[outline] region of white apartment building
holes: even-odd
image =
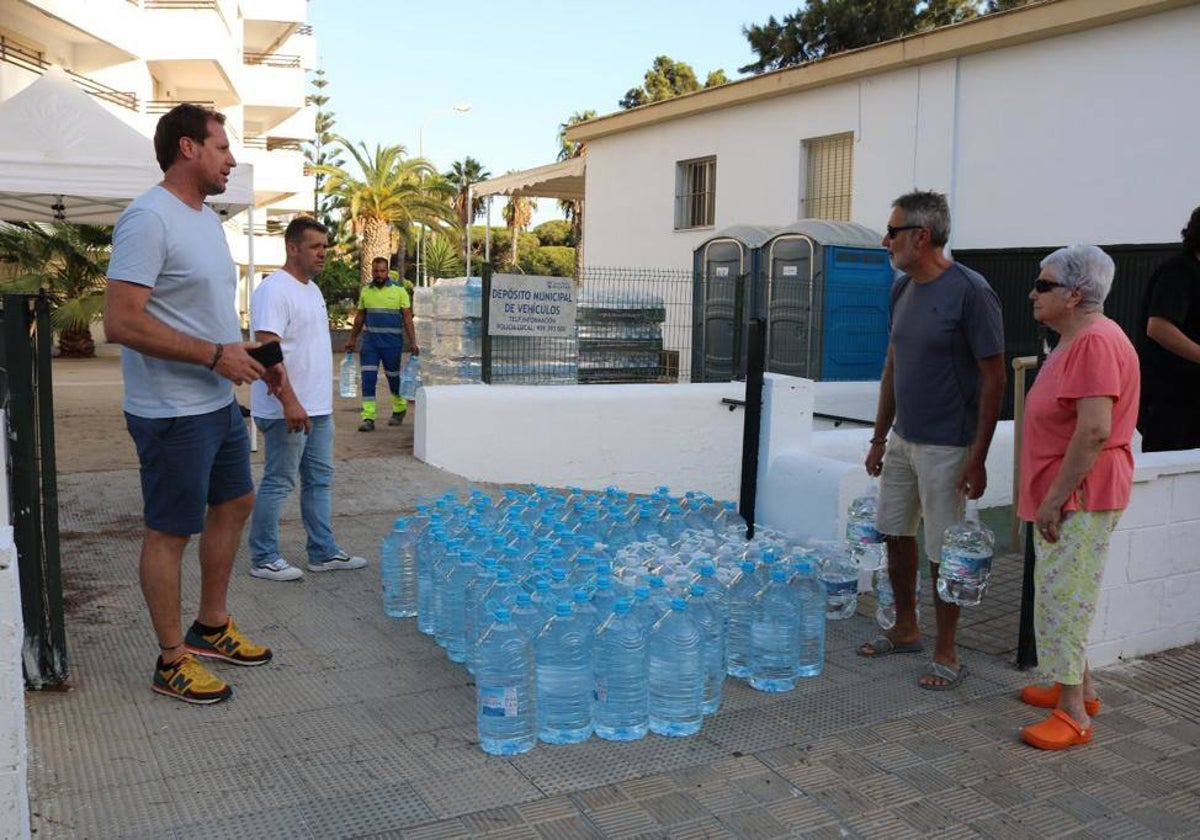
[[[301,144],[315,136],[315,108],[306,105],[306,71],[316,66],[316,42],[307,20],[307,0],[0,0],[0,102],[31,85],[50,65],[60,66],[105,108],[147,136],[152,136],[157,118],[180,102],[195,102],[223,111],[237,160],[253,164],[255,201],[253,255],[256,275],[284,263],[282,229],[296,212],[313,210],[314,177],[306,174]],[[232,252],[245,273],[250,247],[246,213],[225,224]]]

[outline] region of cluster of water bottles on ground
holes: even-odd
[[[413,516],[398,518],[380,546],[384,611],[394,618],[416,617],[419,632],[434,637],[452,662],[462,663],[476,678],[478,738],[483,751],[501,756],[526,752],[538,742],[572,744],[595,736],[616,741],[640,739],[649,733],[684,737],[700,731],[704,718],[720,709],[725,676],[737,677],[763,692],[784,692],[823,671],[826,619],[846,619],[855,613],[859,570],[879,568],[880,544],[874,529],[874,493],[853,501],[847,541],[801,543],[786,535],[759,527],[751,540],[734,505],[693,491],[677,498],[663,486],[650,496],[636,496],[611,486],[602,493],[534,487],[530,492],[508,489],[499,500],[474,489],[463,499],[452,493],[418,502]]]

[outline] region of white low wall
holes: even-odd
[[[0,509],[5,514],[0,529],[0,838],[28,838],[30,820],[27,785],[26,731],[22,653],[24,637],[16,550],[14,545],[8,482],[0,483]],[[7,426],[4,412],[0,412],[0,460],[7,462]]]
[[[664,483],[678,493],[698,489],[720,499],[738,499],[744,412],[721,403],[722,398],[743,399],[746,391],[741,383],[669,385],[505,386],[467,385],[423,388],[417,396],[414,454],[424,461],[474,480],[502,483],[532,483],[600,489],[611,484],[636,493],[648,493]],[[765,461],[786,448],[807,448],[812,424],[812,382],[768,374],[764,388],[764,418],[761,450]]]
[[[1112,536],[1103,587],[1089,641],[1089,658],[1095,667],[1200,641],[1200,449],[1183,452],[1138,453],[1132,499]]]

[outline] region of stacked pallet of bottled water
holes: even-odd
[[[574,335],[559,337],[533,337],[498,335],[491,338],[491,384],[537,384],[541,385],[576,384],[578,380],[578,342]]]
[[[579,347],[578,374],[580,383],[633,382],[656,381],[661,371],[662,325],[666,317],[665,306],[661,296],[639,292],[613,289],[591,290],[585,288],[579,296],[576,315]]]
[[[427,385],[440,385],[477,383],[481,380],[482,314],[482,279],[477,277],[463,278],[441,278],[432,286],[433,336],[430,346],[431,358],[423,368],[423,382]]]
[[[412,302],[414,333],[418,344],[432,359],[435,337],[434,289],[430,286],[415,287],[412,293]]]
[[[449,658],[475,673],[481,746],[490,753],[507,754],[529,750],[535,742],[574,743],[595,735],[612,741],[639,738],[649,732],[678,737],[698,732],[705,716],[719,710],[726,674],[745,679],[761,691],[785,691],[822,671],[827,597],[819,573],[831,556],[826,548],[809,549],[764,528],[750,541],[732,503],[720,503],[699,492],[673,497],[666,487],[641,498],[612,487],[599,494],[536,487],[530,493],[509,489],[497,500],[476,490],[464,499],[451,494],[419,503],[413,516],[399,519],[381,546],[384,609],[392,617],[416,616],[420,632],[433,636]]]

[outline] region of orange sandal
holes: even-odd
[[[1020,693],[1020,699],[1025,703],[1032,706],[1043,708],[1057,708],[1061,692],[1061,684],[1056,682],[1051,685],[1031,685],[1024,687]],[[1101,703],[1099,698],[1083,700],[1086,713],[1090,716],[1096,716],[1100,709]]]
[[[1021,737],[1027,743],[1042,750],[1058,750],[1088,743],[1093,738],[1094,726],[1082,727],[1067,713],[1060,709],[1054,709],[1049,717],[1040,723],[1025,727],[1021,731]]]

